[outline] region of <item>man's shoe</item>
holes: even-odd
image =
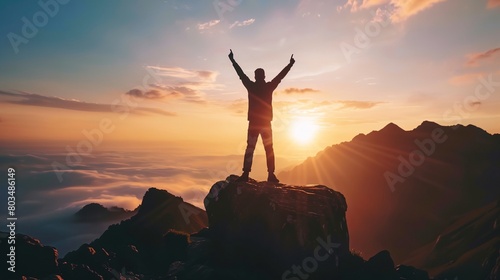
[[[267,181],[273,183],[279,183],[279,181],[277,177],[276,177],[274,173],[269,173]]]
[[[236,182],[248,182],[249,178],[249,172],[243,172],[243,173],[237,180],[236,178]]]

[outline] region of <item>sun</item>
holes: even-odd
[[[290,130],[290,135],[294,141],[300,144],[306,144],[311,142],[315,137],[318,127],[314,119],[308,118],[300,118],[295,120],[291,123]]]

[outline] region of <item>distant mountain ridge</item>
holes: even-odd
[[[471,125],[442,126],[433,122],[425,121],[420,125],[411,131],[405,131],[395,124],[390,123],[380,130],[358,135],[350,141],[328,147],[295,167],[279,174],[280,180],[293,184],[308,184],[315,183],[334,186],[344,194],[351,210],[347,213],[353,248],[370,255],[383,248],[388,248],[397,260],[401,260],[412,251],[433,240],[446,226],[451,218],[488,204],[500,197],[500,134],[492,135],[478,127]]]
[[[96,203],[91,203],[86,205],[74,214],[74,217],[77,222],[99,222],[117,220],[123,220],[129,218],[135,214],[138,210],[138,208],[131,210],[127,210],[121,207],[113,206],[108,208],[100,204]]]

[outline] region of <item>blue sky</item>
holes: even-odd
[[[155,91],[155,98],[136,95],[144,107],[155,108],[177,116],[174,122],[199,127],[196,118],[212,115],[214,126],[219,127],[229,120],[240,126],[244,122],[245,92],[227,58],[229,48],[233,49],[237,60],[250,77],[255,68],[264,67],[269,80],[286,65],[292,52],[297,62],[275,94],[275,107],[292,127],[296,117],[310,118],[318,128],[317,144],[311,151],[339,141],[348,140],[358,133],[377,129],[392,121],[409,130],[427,118],[443,124],[452,124],[442,115],[457,102],[469,102],[480,77],[498,80],[498,70],[500,40],[497,31],[500,21],[498,0],[470,1],[429,0],[415,1],[389,0],[299,1],[290,0],[276,1],[223,0],[208,1],[69,1],[43,0],[38,1],[4,1],[1,5],[0,91],[21,92],[87,103],[110,104],[132,90]],[[72,119],[86,118],[71,106],[47,104],[56,101],[46,98],[43,105],[32,100],[13,105],[12,99],[27,97],[0,95],[0,105],[17,112],[28,111],[32,114],[65,116]],[[476,124],[494,133],[499,131],[497,110],[500,98],[495,94],[481,101],[457,122]],[[29,40],[14,47],[11,41],[12,34],[22,36],[23,18],[31,22],[44,19],[35,15],[45,12],[40,2],[57,9]],[[193,140],[201,138],[199,134],[177,130],[176,139]],[[11,125],[21,126],[14,116],[4,112],[0,119],[11,121]],[[54,140],[81,137],[76,134],[56,136]],[[172,120],[157,120],[150,123],[164,123],[168,126]],[[85,123],[74,121],[75,126],[84,127]],[[133,119],[126,123],[133,129]],[[45,125],[53,127],[48,119]]]

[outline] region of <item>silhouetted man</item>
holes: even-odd
[[[261,68],[255,69],[255,82],[251,81],[234,59],[232,50],[230,50],[229,58],[238,75],[248,92],[248,118],[249,124],[247,138],[247,145],[244,157],[243,169],[243,173],[238,180],[241,181],[248,181],[249,173],[251,170],[253,155],[259,134],[261,135],[266,153],[268,176],[267,182],[279,182],[274,173],[275,169],[275,159],[273,147],[271,121],[273,117],[272,102],[272,98],[273,92],[281,81],[287,74],[295,62],[292,54],[289,64],[270,82],[265,82],[265,71]]]

